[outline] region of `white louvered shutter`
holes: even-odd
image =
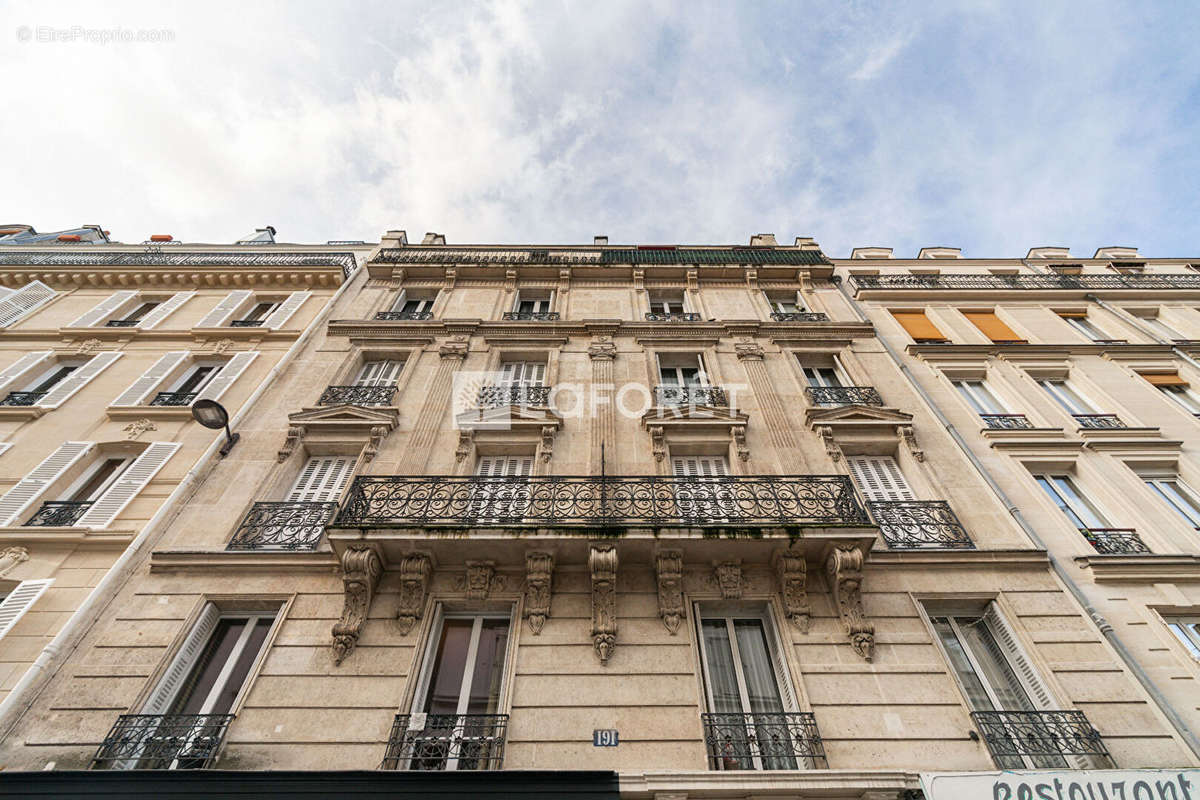
[[[136,327],[143,329],[149,329],[154,327],[195,295],[196,291],[186,291],[173,294],[169,299],[161,303],[149,312],[141,319]]]
[[[189,355],[189,351],[171,351],[162,356],[127,389],[113,401],[112,406],[132,406],[144,404],[150,392],[160,385]]]
[[[164,714],[171,707],[182,684],[212,635],[220,618],[220,612],[214,603],[206,603],[200,616],[175,655],[170,664],[142,707],[141,714]]]
[[[353,470],[356,459],[352,457],[319,456],[310,458],[306,463],[286,499],[290,502],[336,502]]]
[[[477,463],[476,474],[485,477],[528,476],[532,474],[533,456],[492,456],[490,457],[481,457]]]
[[[124,508],[149,482],[181,445],[174,442],[152,442],[142,453],[92,505],[75,525],[83,527],[106,528]]]
[[[52,482],[56,480],[94,446],[94,442],[65,442],[0,498],[0,526],[13,525],[16,520]]]
[[[311,291],[298,291],[290,294],[263,322],[262,327],[275,329],[283,326],[287,321],[311,295]]]
[[[253,292],[248,290],[236,290],[231,292],[217,304],[215,308],[203,317],[196,327],[218,327],[223,325],[235,312],[241,306],[252,297]]]
[[[676,457],[672,459],[673,475],[681,477],[716,477],[728,475],[728,467],[725,457],[687,456],[689,457]]]
[[[774,625],[763,619],[764,629],[773,665],[777,684],[779,689],[785,712],[797,712],[801,711],[790,677],[782,649],[777,639],[782,638],[784,647],[788,646],[786,636],[782,637],[775,636]]]
[[[860,490],[868,501],[887,501],[914,500],[915,496],[906,481],[895,459],[890,456],[854,456],[846,458],[851,473]]]
[[[57,293],[48,286],[40,281],[33,281],[20,289],[0,300],[0,328],[11,325],[19,320],[54,297]]]
[[[1008,661],[1023,683],[1033,704],[1043,710],[1054,710],[1055,703],[1050,692],[1009,627],[1002,617],[995,602],[990,602],[984,615],[986,625],[996,643],[1004,651],[994,655]]]
[[[223,366],[219,372],[198,395],[197,400],[202,399],[218,400],[258,355],[256,351],[238,352]]]
[[[53,355],[53,351],[37,351],[24,354],[14,363],[0,372],[0,390],[4,390],[10,384],[34,367],[48,359]]]
[[[361,386],[386,386],[394,385],[404,362],[395,360],[366,361],[355,380],[354,385]]]
[[[137,291],[118,291],[101,301],[90,310],[71,323],[69,327],[86,327],[93,326],[106,320],[119,308],[137,295]]]
[[[49,390],[43,398],[36,403],[37,407],[50,408],[57,408],[114,362],[124,355],[118,352],[104,352],[96,355]]]
[[[13,446],[13,443],[7,442],[0,442],[0,455],[1,455]]]
[[[18,584],[0,604],[0,640],[4,637],[16,624],[23,615],[27,612],[54,581],[54,579],[25,580]]]

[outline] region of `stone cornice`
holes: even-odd
[[[792,798],[874,797],[877,791],[880,797],[898,796],[901,790],[919,788],[919,774],[914,772],[874,770],[821,770],[789,771],[776,775],[769,771],[622,772],[619,777],[622,797],[632,800],[652,800],[677,795],[692,800],[703,798],[750,797],[759,798]]]
[[[1076,556],[1075,561],[1082,567],[1091,569],[1096,581],[1135,581],[1148,584],[1158,582],[1169,582],[1177,580],[1200,580],[1200,555],[1186,554],[1135,554],[1101,555]]]
[[[589,336],[602,330],[608,335],[654,340],[709,340],[739,336],[762,336],[778,342],[844,342],[850,339],[873,337],[873,327],[868,323],[843,322],[803,323],[783,323],[751,321],[705,322],[656,322],[609,320],[519,321],[497,321],[449,319],[412,321],[352,320],[332,320],[327,330],[330,336],[346,336],[356,340],[365,339],[392,340],[436,337],[452,334],[475,335],[500,339],[553,339]]]
[[[1046,357],[1072,355],[1102,355],[1116,359],[1138,356],[1166,355],[1171,354],[1174,348],[1170,345],[1148,344],[1088,344],[1082,343],[1060,344],[1036,344],[1024,343],[1002,344],[991,343],[983,344],[976,343],[968,344],[944,343],[940,344],[909,344],[905,350],[909,353],[935,363],[940,357],[958,359],[971,356],[1021,356]],[[1182,348],[1189,350],[1200,350],[1200,346]]]
[[[150,572],[183,571],[194,571],[210,573],[221,573],[229,571],[246,572],[260,571],[265,572],[285,571],[290,574],[302,571],[335,574],[339,563],[337,557],[331,551],[237,551],[215,550],[159,550],[152,553],[150,561]]]
[[[984,566],[1027,566],[1031,564],[1050,564],[1047,551],[1039,549],[1006,549],[996,550],[976,549],[972,550],[950,549],[941,550],[930,549],[926,550],[873,550],[867,561],[867,567],[906,568],[910,567],[933,568],[962,568]]]

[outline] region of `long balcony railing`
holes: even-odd
[[[819,406],[835,406],[860,405],[883,406],[883,400],[879,392],[873,386],[810,386],[805,389],[806,394],[812,404]]]
[[[870,510],[878,523],[882,535],[890,549],[973,549],[974,544],[954,512],[945,501],[873,501],[869,503]]]
[[[261,327],[264,321],[263,319],[243,319],[239,320],[234,320],[229,323],[230,327],[240,328]]]
[[[701,314],[692,312],[664,312],[660,313],[652,312],[646,312],[645,317],[646,321],[661,322],[696,322],[701,321]]]
[[[726,391],[721,387],[700,386],[657,385],[655,389],[655,395],[656,403],[661,406],[699,406],[724,407],[728,405],[728,399]]]
[[[347,404],[361,406],[385,406],[390,405],[398,388],[393,384],[382,385],[359,385],[327,386],[318,401],[318,405],[336,405]]]
[[[136,319],[131,320],[127,319],[114,319],[106,321],[105,325],[107,327],[136,327],[140,321]]]
[[[482,409],[499,408],[507,406],[544,407],[549,406],[550,387],[541,384],[525,383],[515,383],[511,384],[501,384],[487,385],[480,388],[477,399],[478,407]]]
[[[710,770],[769,770],[828,769],[822,740],[812,713],[775,712],[746,714],[738,713],[703,713],[702,718]]]
[[[560,312],[542,311],[511,311],[502,313],[502,321],[558,321],[560,318]]]
[[[387,770],[416,770],[429,771],[458,770],[499,770],[502,766],[509,715],[503,714],[398,714],[394,720],[381,768]]]
[[[198,396],[198,392],[158,392],[150,402],[149,406],[167,406],[172,407],[189,406]]]
[[[871,524],[847,476],[732,476],[705,478],[654,476],[532,476],[523,478],[466,476],[356,476],[342,510],[333,525],[353,528],[408,527],[441,528],[533,526],[564,528],[645,528],[678,527],[713,528],[773,526],[862,526]]]
[[[47,392],[16,391],[12,391],[2,400],[0,400],[0,406],[33,406],[46,396]]]
[[[987,429],[1000,430],[1031,429],[1034,427],[1025,414],[981,414],[980,417]]]
[[[243,519],[234,536],[227,546],[227,550],[313,550],[319,544],[327,523],[331,520],[338,506],[333,502],[256,502]]]
[[[984,290],[1013,289],[1200,289],[1200,273],[1181,273],[1163,274],[1146,273],[1142,274],[1088,274],[1084,275],[1024,274],[997,275],[993,274],[856,275],[851,278],[857,288],[866,290],[885,289],[980,289]]]
[[[829,322],[829,317],[823,312],[811,312],[807,311],[801,312],[777,312],[771,312],[771,320],[779,322]]]
[[[1126,554],[1147,553],[1151,552],[1134,529],[1102,528],[1081,528],[1080,532],[1093,546],[1097,553],[1104,554]]]
[[[1111,766],[1111,758],[1103,739],[1081,711],[976,711],[972,716],[997,766],[1003,769],[1044,768],[1060,768],[1068,766],[1079,757],[1090,757],[1106,766]],[[1069,762],[1067,757],[1076,757]]]
[[[397,321],[430,320],[433,316],[432,311],[381,311],[376,313],[375,320]]]
[[[1081,428],[1088,429],[1122,429],[1128,427],[1116,414],[1072,414],[1073,418],[1078,422]]]
[[[27,526],[68,527],[75,525],[78,521],[93,505],[93,501],[45,501],[34,515],[24,524]]]
[[[93,767],[103,769],[195,769],[209,767],[215,757],[233,714],[184,714],[150,715],[137,714],[120,716],[101,744],[93,760]]]

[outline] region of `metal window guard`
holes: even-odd
[[[114,319],[106,321],[105,325],[107,327],[111,327],[115,328],[122,327],[136,327],[140,320]]]
[[[318,401],[318,405],[337,405],[346,404],[362,406],[385,406],[391,403],[398,388],[393,384],[382,385],[359,385],[327,386]]]
[[[100,769],[199,769],[211,766],[233,715],[229,714],[210,714],[188,715],[181,714],[153,715],[120,715],[101,744],[93,760],[93,767]]]
[[[1123,554],[1146,553],[1151,552],[1134,529],[1102,528],[1081,528],[1080,532],[1093,546],[1097,553],[1104,554]]]
[[[433,318],[432,311],[414,311],[410,312],[400,311],[381,311],[376,313],[375,320],[398,321],[429,320]]]
[[[560,318],[560,312],[542,311],[529,311],[527,312],[517,311],[502,312],[502,320],[507,321],[558,321]]]
[[[1072,416],[1079,424],[1081,428],[1088,429],[1120,429],[1129,427],[1114,414],[1072,414]]]
[[[458,770],[499,770],[502,765],[509,714],[400,714],[395,717],[381,766],[384,770],[414,770],[429,771]]]
[[[835,406],[858,405],[883,406],[884,402],[879,392],[872,386],[811,386],[806,388],[805,392],[811,403],[818,406]]]
[[[823,312],[806,312],[772,312],[770,316],[773,321],[782,322],[829,322],[829,317]]]
[[[868,505],[879,526],[881,534],[890,549],[973,549],[974,545],[957,516],[945,501],[906,501],[872,501]]]
[[[68,527],[75,525],[78,521],[93,505],[93,501],[44,501],[36,513],[24,524],[27,526]]]
[[[226,550],[314,550],[319,544],[327,524],[336,512],[337,502],[256,502],[243,519]]]
[[[728,397],[724,389],[719,387],[704,386],[657,385],[655,389],[656,403],[661,406],[699,406],[722,407],[728,406]]]
[[[198,396],[198,392],[158,392],[148,405],[153,406],[167,406],[172,407],[189,406]]]
[[[263,323],[263,319],[243,319],[241,320],[234,320],[229,323],[230,327],[238,328],[247,327],[260,327]]]
[[[1034,427],[1024,414],[981,414],[980,416],[985,425],[988,429],[999,430],[1033,429]]]
[[[538,407],[545,407],[549,406],[550,387],[541,384],[525,383],[487,385],[480,388],[477,398],[477,407],[481,409],[501,408],[507,406]]]
[[[705,713],[701,715],[710,770],[784,769],[829,768],[814,714],[806,712],[772,712],[751,714],[733,713]]]
[[[661,322],[694,322],[701,321],[701,314],[692,312],[668,312],[664,313],[646,312],[645,317],[646,321]]]
[[[0,400],[0,406],[18,406],[25,407],[34,405],[46,396],[47,392],[12,391],[2,400]]]
[[[1056,762],[1066,767],[1063,758],[1069,756],[1087,756],[1103,759],[1111,765],[1111,757],[1101,736],[1081,711],[975,711],[971,715],[997,765],[1005,769],[1026,768],[1024,758],[1031,758],[1034,764],[1053,766]]]

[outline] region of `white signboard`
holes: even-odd
[[[1147,769],[1143,770],[1072,770],[1012,771],[980,773],[921,773],[921,783],[927,800],[1200,800],[1200,769]]]

